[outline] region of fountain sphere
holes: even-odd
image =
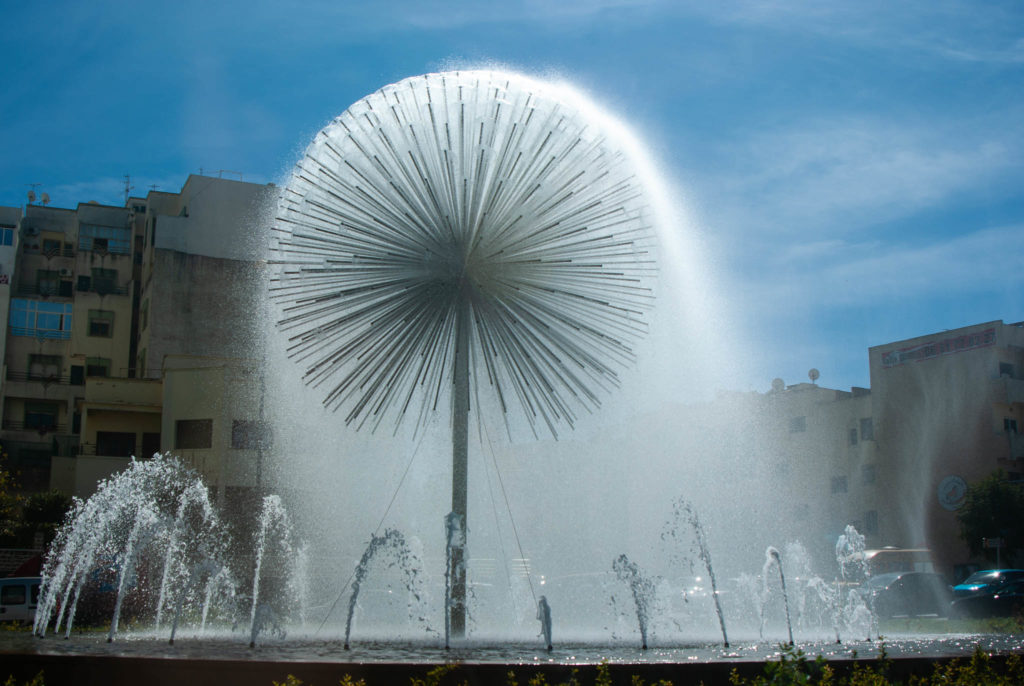
[[[278,208],[275,298],[284,305],[280,327],[290,335],[290,353],[305,366],[306,382],[323,389],[326,406],[345,409],[346,422],[378,424],[390,415],[398,422],[411,410],[419,409],[419,420],[437,405],[462,354],[459,336],[466,336],[470,380],[479,375],[492,388],[502,412],[514,411],[555,431],[559,422],[572,423],[579,405],[593,409],[600,402],[594,389],[615,384],[617,366],[631,359],[630,343],[645,331],[643,316],[651,303],[651,222],[648,204],[632,163],[590,106],[568,89],[507,72],[468,71],[424,75],[390,85],[354,104],[317,135],[294,170]]]

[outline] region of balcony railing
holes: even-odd
[[[128,286],[118,286],[113,281],[92,279],[88,277],[80,277],[77,285],[76,290],[80,292],[90,292],[102,295],[110,295],[125,296],[129,294],[129,290]]]
[[[27,372],[19,372],[8,370],[6,375],[7,381],[28,382],[37,382],[46,385],[52,384],[67,385],[70,383],[70,377],[53,374]]]
[[[142,444],[136,444],[130,447],[130,450],[123,449],[119,446],[102,446],[92,443],[81,443],[78,449],[78,455],[85,456],[117,457],[126,458],[134,456],[140,459],[151,458],[153,454],[159,452],[159,445],[155,448],[147,450]]]
[[[15,295],[19,297],[29,297],[33,296],[52,297],[62,297],[69,298],[73,297],[73,292],[70,281],[65,281],[63,287],[57,285],[47,284],[19,284],[16,289]]]
[[[33,337],[43,339],[68,340],[71,336],[71,330],[47,330],[25,327],[10,326],[10,331],[12,335],[16,336]]]
[[[40,255],[48,258],[59,257],[72,258],[76,255],[74,249],[70,247],[66,248],[53,248],[45,250],[38,246],[34,247],[26,244],[23,250],[24,254],[29,255]]]
[[[50,433],[67,433],[67,425],[58,423],[41,425],[34,422],[27,423],[20,420],[3,419],[2,426],[3,430],[20,431],[33,431],[43,435]]]
[[[60,257],[74,258],[75,254],[73,247],[63,247],[65,248],[42,249],[38,252],[47,258]]]

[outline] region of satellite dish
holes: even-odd
[[[34,190],[29,190],[27,194],[28,201],[30,204],[36,201],[36,194]]]
[[[774,392],[782,392],[785,388],[785,384],[782,378],[774,378],[771,385]]]
[[[820,376],[819,370],[815,368],[811,368],[808,373],[808,376],[812,383],[816,382],[816,381]]]
[[[48,205],[50,201],[50,197],[47,192],[43,192],[41,196],[41,200],[42,204],[47,205]]]

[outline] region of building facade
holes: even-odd
[[[185,397],[166,376],[180,377],[182,368],[206,369],[211,378],[220,374],[205,362],[183,363],[182,358],[219,358],[219,365],[252,371],[250,357],[258,336],[259,317],[253,314],[264,289],[259,251],[261,214],[274,196],[274,187],[192,175],[178,193],[151,192],[144,198],[129,198],[124,208],[82,203],[72,210],[30,204],[23,210],[0,207],[0,291],[5,311],[1,442],[10,456],[8,466],[26,492],[54,489],[84,498],[94,492],[98,481],[124,468],[131,459],[179,449],[174,422],[187,421],[198,396]],[[253,480],[219,468],[206,472],[214,488],[225,489],[229,473],[232,484],[247,485]],[[217,406],[226,416],[205,417],[230,427],[237,398],[222,393]]]
[[[893,520],[894,536],[903,546],[930,548],[938,569],[960,579],[972,566],[966,543],[960,539],[956,511],[962,505],[967,486],[1001,468],[1011,480],[1020,481],[1024,475],[1024,445],[1020,433],[1024,414],[1024,322],[1010,324],[994,321],[876,346],[868,349],[877,441],[883,465],[879,475],[887,516]]]

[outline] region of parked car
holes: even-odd
[[[25,622],[30,622],[34,621],[40,586],[41,577],[16,577],[12,578],[0,578],[0,621]]]
[[[1005,583],[993,592],[986,593],[982,592],[954,600],[951,609],[950,616],[960,618],[1006,617],[1019,615],[1024,613],[1024,580]]]
[[[990,594],[995,592],[1007,583],[1018,581],[1024,581],[1024,570],[1014,569],[995,569],[975,572],[962,582],[953,587],[954,597],[962,598],[978,594]]]
[[[869,607],[880,617],[936,615],[942,617],[948,616],[952,597],[952,589],[941,574],[922,572],[895,572],[872,576],[861,588]]]

